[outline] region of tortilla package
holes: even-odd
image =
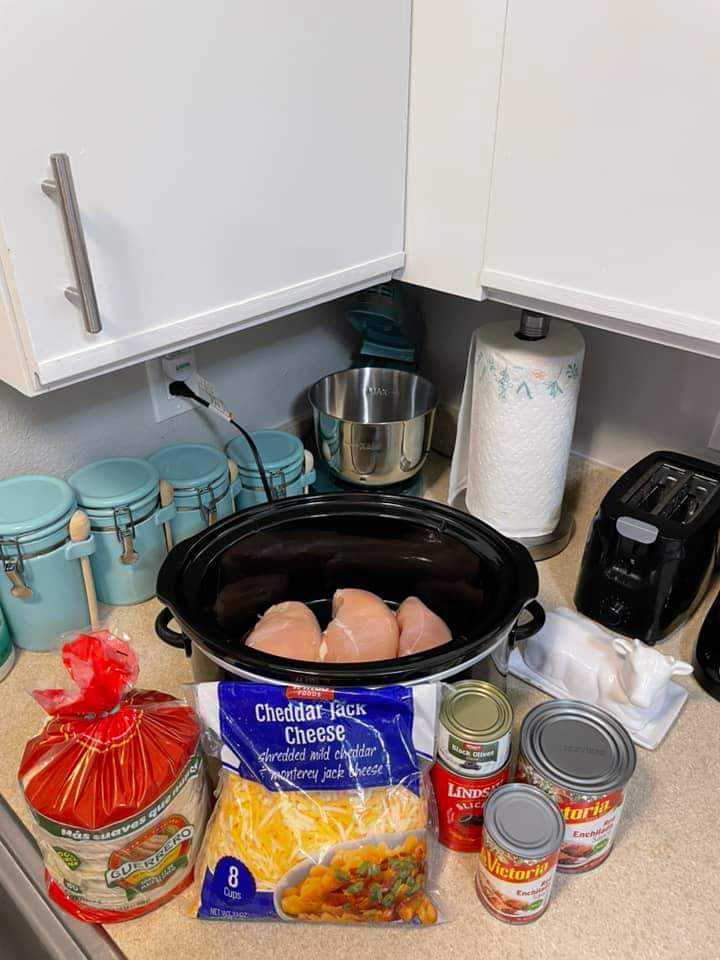
[[[217,803],[209,824],[197,866],[192,913],[201,919],[274,920],[346,923],[409,923],[428,926],[439,920],[432,880],[435,845],[428,767],[433,759],[438,698],[438,685],[337,690],[222,682],[193,686],[195,707],[206,731],[205,747],[222,761]]]
[[[199,745],[200,730],[191,707],[163,693],[133,689],[138,673],[137,657],[126,642],[105,630],[78,636],[61,648],[64,666],[77,686],[76,690],[34,690],[33,696],[50,717],[40,734],[27,743],[17,776],[35,823],[35,833],[45,861],[49,895],[59,905],[82,921],[105,923],[134,918],[166,902],[191,882],[195,858],[207,816],[208,796],[204,767]]]

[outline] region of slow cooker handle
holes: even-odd
[[[169,608],[165,607],[160,612],[156,618],[155,623],[155,632],[162,641],[171,646],[176,648],[183,649],[189,658],[191,649],[191,644],[189,639],[185,634],[170,629],[169,626],[170,621],[173,617],[173,613]]]
[[[516,623],[509,635],[509,645],[510,649],[514,648],[516,644],[525,640],[536,633],[544,626],[546,617],[544,609],[540,603],[535,600],[531,600],[523,610],[530,614],[530,619],[526,622],[522,624]]]

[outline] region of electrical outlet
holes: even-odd
[[[196,374],[196,367],[194,351],[190,349],[172,353],[160,358],[148,361],[145,364],[156,422],[160,422],[174,417],[193,409],[194,404],[184,398],[172,396],[169,392],[169,384],[174,380],[190,381]]]

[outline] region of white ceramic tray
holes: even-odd
[[[677,718],[688,697],[687,691],[677,683],[670,681],[667,687],[666,697],[662,707],[644,726],[637,730],[627,730],[630,736],[639,746],[652,750],[658,747]],[[515,676],[555,698],[564,699],[568,696],[564,689],[528,667],[518,650],[514,648],[509,657],[509,672]],[[613,709],[604,706],[611,714]],[[617,718],[622,722],[622,716]]]

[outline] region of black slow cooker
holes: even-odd
[[[290,685],[350,686],[421,682],[455,676],[490,657],[501,674],[506,670],[508,648],[515,641],[535,633],[544,623],[544,612],[535,599],[538,589],[537,571],[527,549],[478,520],[453,508],[414,497],[371,493],[342,493],[284,499],[247,509],[177,545],[167,557],[159,573],[157,594],[166,607],[157,618],[156,631],[166,643],[186,649],[196,680],[219,679],[230,676]],[[395,609],[406,596],[417,596],[446,621],[454,637],[449,644],[408,657],[357,664],[317,663],[281,658],[246,647],[244,641],[259,618],[271,605],[286,600],[304,601],[315,611],[323,628],[330,620],[333,591],[348,586],[374,591]],[[517,623],[524,610],[531,614],[528,623]],[[183,632],[169,629],[173,618]]]

